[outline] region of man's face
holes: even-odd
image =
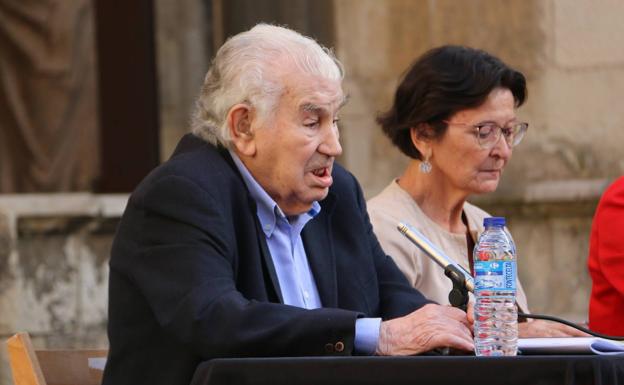
[[[251,119],[251,129],[254,134],[255,148],[255,155],[243,160],[253,176],[274,200],[286,215],[296,215],[308,211],[314,201],[319,201],[325,198],[332,183],[331,175],[334,159],[342,152],[337,125],[337,114],[344,100],[340,82],[298,74],[286,75],[286,89],[280,100],[274,113],[266,119]]]

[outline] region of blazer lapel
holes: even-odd
[[[255,219],[257,239],[260,246],[261,255],[263,259],[267,274],[272,285],[273,291],[279,302],[283,304],[284,302],[275,268],[272,257],[268,248],[267,242],[263,232],[259,221],[256,215],[254,215]],[[256,211],[255,202],[253,202],[253,206],[254,214]]]
[[[267,242],[261,227],[261,225],[256,213],[257,211],[257,206],[254,200],[248,194],[248,203],[253,216],[256,229],[255,231],[265,269],[265,281],[267,277],[271,284],[271,288],[267,287],[267,291],[270,299],[272,293],[280,303],[284,303],[279,282],[270,252],[268,248]],[[237,175],[246,190],[246,185],[243,178],[228,151],[223,147],[219,147],[219,151],[222,156]],[[273,293],[270,292],[272,288]]]
[[[318,216],[307,223],[302,232],[302,237],[308,261],[310,265],[317,287],[321,301],[323,307],[337,307],[338,303],[336,272],[336,266],[331,234],[331,224],[330,220],[336,198],[334,194],[330,192],[327,198],[320,202],[321,206],[321,211]]]

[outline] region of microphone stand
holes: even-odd
[[[444,272],[447,277],[451,279],[453,286],[452,290],[449,292],[448,297],[450,304],[454,307],[459,308],[466,312],[469,298],[468,291],[466,287],[463,272],[455,265],[449,264],[444,268]]]

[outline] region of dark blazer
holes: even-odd
[[[391,259],[384,254],[372,232],[361,190],[354,177],[337,164],[333,171],[334,182],[327,197],[321,203],[321,212],[305,226],[302,235],[308,259],[317,284],[323,309],[307,310],[282,304],[280,291],[273,264],[256,213],[256,206],[228,152],[207,143],[192,135],[186,135],[178,145],[172,158],[157,168],[144,179],[131,196],[114,240],[110,262],[109,325],[110,352],[104,376],[104,385],[139,384],[189,384],[198,362],[217,357],[347,355],[353,353],[354,328],[357,317],[380,317],[388,319],[407,314],[429,302],[419,292],[412,288]]]

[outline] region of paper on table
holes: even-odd
[[[524,354],[553,354],[562,353],[566,354],[577,353],[608,355],[609,354],[624,354],[624,343],[600,338],[586,337],[572,337],[570,338],[524,338],[518,339],[518,349]]]
[[[88,367],[92,369],[102,370],[103,371],[105,367],[107,359],[106,357],[89,357],[88,360]]]

